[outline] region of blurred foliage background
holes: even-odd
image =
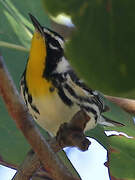
[[[39,1],[33,0],[25,1],[11,0],[0,0],[0,51],[4,58],[11,74],[19,90],[19,81],[24,70],[28,55],[32,33],[34,29],[28,16],[29,12],[38,18],[42,25],[50,27],[52,21],[50,17],[56,17],[57,15],[62,13],[70,16],[75,26],[75,30],[67,41],[65,51],[67,57],[79,76],[83,78],[91,88],[96,89],[105,94],[126,97],[135,97],[135,89],[133,80],[134,74],[134,61],[135,53],[134,49],[135,35],[135,10],[135,2],[130,0],[84,0],[70,0],[66,1],[60,0],[43,0]],[[94,138],[104,146],[109,151],[109,163],[110,173],[115,177],[128,180],[128,179],[132,180],[135,179],[135,173],[134,169],[135,159],[135,144],[134,140],[135,134],[135,130],[132,115],[128,114],[112,103],[105,99],[106,103],[110,106],[111,110],[104,115],[116,121],[122,122],[126,126],[122,127],[109,128],[101,126],[99,126],[87,133],[87,135]],[[30,147],[9,116],[5,108],[1,99],[0,100],[0,161],[5,163],[11,167],[16,167],[21,163]],[[128,138],[124,136],[111,136],[107,137],[104,132],[106,130],[114,130],[125,133],[134,138]],[[60,31],[58,27],[56,31]]]
[[[135,87],[133,82],[135,61],[134,45],[135,39],[135,25],[134,21],[135,13],[135,2],[131,1],[116,0],[91,0],[83,1],[73,0],[64,2],[60,0],[58,4],[57,0],[51,1],[44,0],[45,8],[54,16],[58,14],[63,12],[71,16],[73,21],[77,28],[77,30],[73,36],[67,47],[67,55],[79,74],[86,80],[90,87],[97,89],[106,94],[121,96],[134,97],[135,95]]]

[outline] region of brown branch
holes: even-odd
[[[12,179],[13,180],[30,180],[30,177],[33,180],[53,180],[49,174],[45,171],[39,169],[43,166],[42,165],[38,157],[34,151],[32,150],[30,150],[27,155],[24,161],[20,167],[18,169],[16,173]]]
[[[43,137],[36,126],[35,125],[32,118],[28,112],[27,113],[27,109],[24,104],[17,91],[16,87],[15,87],[10,75],[4,63],[2,56],[0,56],[0,93],[5,103],[9,113],[14,120],[16,124],[30,144],[35,152],[36,152],[45,169],[46,169],[49,174],[51,174],[52,178],[56,180],[75,180],[71,174],[68,170],[62,163],[50,147],[46,140]]]
[[[41,162],[39,160],[38,156],[31,150],[27,155],[24,161],[20,167],[18,169],[16,173],[12,179],[13,180],[30,180],[30,179],[35,172],[40,168],[41,164]]]
[[[34,175],[31,180],[54,180],[47,175],[49,174],[45,175],[41,176],[43,175]]]
[[[104,96],[110,101],[116,104],[124,110],[129,113],[134,114],[135,114],[135,100],[130,99],[126,98],[115,97],[106,95]]]
[[[38,179],[41,178],[41,180],[55,180],[53,179],[52,178],[48,173],[48,172],[44,170],[42,166],[41,165],[40,170],[39,168],[37,172],[36,170],[36,174],[35,172],[31,179],[33,180],[37,180],[38,177]]]

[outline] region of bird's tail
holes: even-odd
[[[101,117],[100,115],[100,121],[98,123],[102,125],[108,126],[112,126],[110,127],[115,126],[119,126],[120,127],[125,126],[125,125],[119,122],[118,122],[111,120],[108,118],[102,115]]]

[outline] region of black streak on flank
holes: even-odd
[[[88,106],[85,106],[77,103],[77,105],[79,105],[82,110],[83,108],[86,112],[90,112],[95,115],[95,120],[97,124],[97,117],[98,119],[97,113],[94,109]]]
[[[72,69],[68,71],[68,73],[70,76],[73,82],[80,87],[86,91],[91,94],[93,94],[93,90],[91,88],[87,87],[85,83],[81,81],[80,80]]]
[[[62,88],[59,87],[58,89],[58,93],[60,97],[64,104],[69,105],[67,106],[72,106],[73,104],[73,103],[65,94]]]
[[[28,106],[28,102],[29,104],[34,111],[39,114],[40,114],[40,113],[36,106],[34,105],[32,105],[32,96],[29,94],[28,89],[26,82],[26,78],[25,80],[26,75],[26,71],[25,70],[22,76],[21,83],[22,86],[24,86],[23,89],[23,94],[26,105]],[[36,117],[35,118],[36,120]]]
[[[65,88],[67,89],[71,96],[75,97],[75,98],[79,99],[79,98],[76,94],[74,90],[67,84],[65,84]]]
[[[34,115],[34,119],[38,120],[37,119],[37,116]]]
[[[30,104],[32,109],[37,113],[40,114],[39,110],[37,109],[35,105]]]
[[[28,101],[31,105],[32,101],[32,97],[29,93],[28,95]]]
[[[67,84],[65,84],[65,87],[70,94],[72,96],[77,100],[81,101],[79,102],[84,102],[88,103],[93,104],[92,98],[86,97],[88,96],[84,97],[86,96],[81,96],[77,95],[73,89]]]

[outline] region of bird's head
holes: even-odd
[[[33,24],[35,28],[35,32],[34,32],[31,44],[31,47],[30,54],[31,56],[36,53],[39,54],[39,57],[44,57],[44,66],[45,66],[43,74],[46,78],[49,78],[50,74],[51,73],[56,70],[59,62],[62,61],[62,60],[64,56],[64,40],[62,36],[46,27],[41,26],[37,19],[32,15],[30,13],[29,15]],[[38,51],[34,53],[32,52],[31,51]]]

